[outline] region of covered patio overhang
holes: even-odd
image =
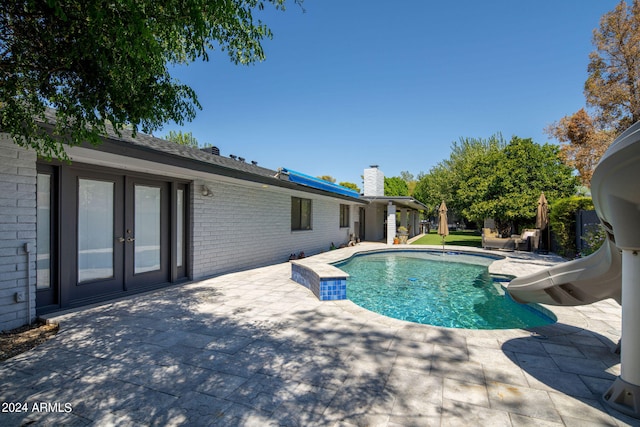
[[[368,197],[366,196],[361,198],[370,202],[367,211],[367,228],[366,235],[367,240],[386,240],[387,244],[392,244],[396,236],[398,225],[407,229],[408,237],[410,238],[420,233],[420,212],[428,209],[428,207],[419,201],[412,197],[406,196],[384,196]],[[399,222],[396,215],[399,211]]]

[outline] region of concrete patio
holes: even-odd
[[[169,288],[50,317],[62,327],[55,338],[29,352],[0,363],[0,402],[28,403],[24,413],[0,413],[0,425],[136,425],[295,426],[606,426],[640,425],[640,421],[610,410],[599,398],[619,373],[619,356],[612,352],[620,336],[621,309],[612,299],[581,307],[548,307],[559,317],[556,324],[535,330],[504,330],[482,331],[440,328],[390,319],[362,309],[349,301],[320,302],[309,290],[291,280],[289,262]],[[491,266],[492,273],[521,275],[557,263],[558,258],[513,252]],[[346,257],[356,251],[388,246],[366,244],[318,255],[314,260],[324,262]],[[33,404],[41,402],[49,404],[45,412],[33,412]]]

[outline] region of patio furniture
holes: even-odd
[[[519,238],[519,243],[517,240],[517,250],[523,250],[533,252],[537,251],[539,248],[541,233],[539,229],[524,229],[522,233]]]
[[[515,250],[515,241],[511,238],[504,238],[499,236],[498,232],[493,230],[489,228],[482,228],[482,247],[485,249],[500,249]]]
[[[511,250],[534,251],[538,249],[538,247],[540,232],[538,229],[524,229],[521,235],[511,235],[511,237],[502,238],[497,232],[488,228],[482,228],[482,247],[485,249],[498,249]]]

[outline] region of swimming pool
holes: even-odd
[[[388,251],[375,253],[360,254],[334,265],[350,275],[347,281],[347,298],[362,307],[389,317],[424,324],[454,328],[477,329],[501,329],[524,328],[550,324],[556,321],[554,314],[538,305],[521,305],[512,300],[500,284],[510,278],[489,275],[488,267],[497,258],[456,252],[443,253],[434,251]]]

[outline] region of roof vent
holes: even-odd
[[[212,146],[208,146],[210,147],[206,147],[199,149],[202,151],[208,154],[217,155],[219,156],[220,155],[220,151],[218,147]]]

